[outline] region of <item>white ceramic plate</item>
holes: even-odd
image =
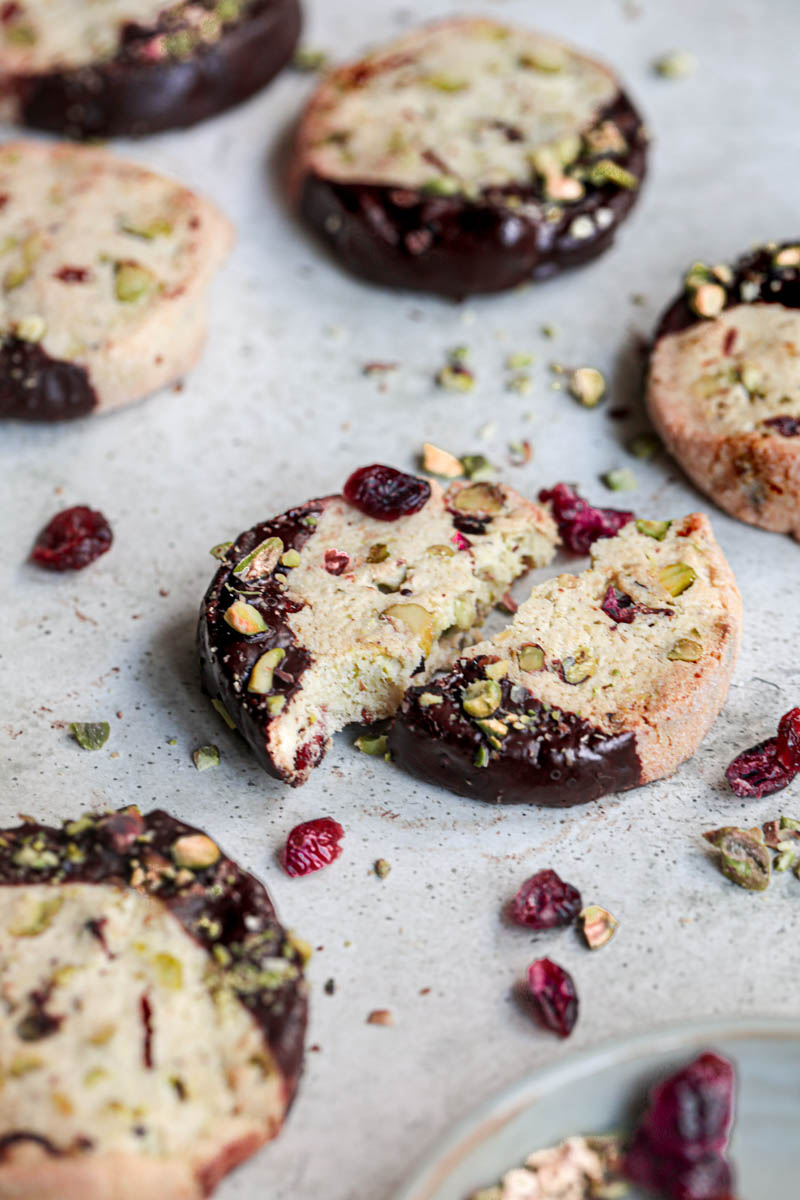
[[[394,1200],[466,1200],[474,1189],[496,1183],[506,1170],[522,1164],[530,1152],[576,1133],[601,1133],[628,1125],[632,1111],[654,1081],[682,1065],[704,1049],[712,1048],[734,1061],[739,1083],[737,1118],[731,1150],[737,1169],[737,1188],[742,1200],[774,1200],[796,1196],[800,1187],[800,1023],[784,1021],[738,1021],[697,1023],[615,1041],[598,1049],[574,1055],[549,1068],[538,1071],[488,1101],[457,1125],[424,1159]]]

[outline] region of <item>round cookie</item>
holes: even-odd
[[[609,68],[550,38],[480,18],[460,18],[425,27],[331,73],[319,87],[302,118],[294,153],[291,187],[303,216],[348,269],[376,283],[459,298],[471,293],[501,291],[584,262],[605,250],[636,200],[646,164],[646,139],[639,116]]]
[[[423,680],[451,660],[469,633],[518,576],[551,560],[558,538],[550,513],[503,485],[454,483],[445,491],[438,485],[380,467],[363,469],[347,482],[370,470],[387,472],[411,492],[416,487],[420,507],[389,520],[368,515],[340,494],[316,500],[260,524],[219,550],[223,561],[205,597],[200,614],[199,645],[204,687],[244,736],[267,771],[291,785],[302,784],[330,747],[332,735],[354,721],[372,722],[392,715],[413,678]]]
[[[303,947],[283,931],[264,886],[223,855],[211,838],[158,810],[142,816],[135,807],[108,815],[83,817],[58,829],[29,822],[0,834],[0,1078],[0,1195],[18,1200],[134,1200],[148,1192],[162,1200],[197,1200],[210,1194],[223,1176],[278,1133],[294,1095],[301,1066],[307,1009]]]
[[[647,404],[653,422],[668,448],[698,488],[736,518],[772,531],[790,533],[800,540],[800,242],[765,245],[733,264],[709,268],[697,262],[686,277],[684,290],[665,313],[658,328],[649,366]]]
[[[206,289],[232,245],[232,227],[213,205],[174,181],[119,159],[104,150],[68,145],[21,141],[0,146],[0,416],[46,421],[75,417],[128,403],[176,380],[193,366],[200,354],[206,334]]]
[[[562,575],[535,587],[508,627],[494,638],[469,648],[443,677],[409,690],[388,737],[393,758],[415,775],[465,796],[491,802],[563,806],[586,802],[666,776],[694,753],[725,702],[740,641],[741,603],[735,581],[704,516],[695,514],[674,522],[631,521],[613,538],[600,539],[592,548],[592,567],[580,575]]]
[[[139,136],[196,123],[246,99],[270,81],[290,57],[299,36],[301,18],[297,0],[115,0],[17,0],[0,12],[0,72],[3,76],[0,118],[76,138]]]

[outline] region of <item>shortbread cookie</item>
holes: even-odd
[[[289,59],[300,32],[299,0],[101,0],[17,0],[0,10],[0,118],[76,138],[135,136],[191,125],[242,101],[264,86]]]
[[[645,172],[646,138],[638,115],[609,68],[550,38],[480,18],[462,18],[424,27],[330,74],[314,95],[301,122],[293,167],[293,189],[303,214],[347,268],[377,283],[461,297],[470,293],[500,291],[588,260],[607,248],[635,201]]]
[[[329,748],[333,733],[356,721],[371,722],[392,715],[413,677],[422,681],[451,659],[469,633],[517,576],[551,560],[558,538],[550,513],[502,485],[455,483],[445,492],[437,485],[378,465],[355,473],[345,485],[345,494],[312,501],[254,527],[221,552],[225,557],[203,601],[198,634],[204,686],[242,733],[267,771],[292,785],[302,784]]]
[[[584,802],[668,775],[695,751],[725,702],[740,640],[741,604],[735,581],[704,516],[696,514],[674,522],[637,521],[626,525],[616,537],[598,540],[592,548],[592,567],[581,575],[563,575],[535,587],[509,627],[494,638],[471,647],[445,676],[409,690],[389,737],[389,747],[399,763],[423,779],[484,801],[569,805]]]
[[[176,182],[119,159],[104,150],[21,141],[0,147],[0,415],[45,421],[73,417],[133,401],[174,380],[191,368],[200,354],[206,333],[206,293],[210,280],[230,250],[232,227],[214,206]]]
[[[651,357],[647,395],[650,416],[666,444],[694,483],[732,516],[765,529],[800,536],[800,242],[767,245],[745,256],[732,267],[693,265],[686,278],[684,291],[662,318]]]
[[[221,1177],[278,1133],[294,1094],[301,1065],[307,1006],[303,970],[303,946],[282,930],[264,886],[227,858],[208,836],[158,810],[143,816],[133,807],[114,814],[69,821],[60,829],[28,823],[0,833],[0,1195],[6,1200],[163,1200],[197,1200],[211,1193]]]

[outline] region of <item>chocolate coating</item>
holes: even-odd
[[[611,184],[597,186],[587,181],[583,199],[560,207],[558,219],[547,220],[542,210],[543,199],[539,187],[515,185],[487,190],[474,200],[458,196],[430,196],[421,192],[381,185],[334,182],[311,172],[301,184],[300,209],[305,220],[319,233],[337,259],[352,272],[384,286],[437,293],[458,300],[469,294],[499,292],[532,280],[544,280],[569,267],[580,265],[603,252],[612,242],[617,228],[635,204],[639,189],[627,189]],[[642,181],[645,175],[647,144],[640,117],[623,92],[597,116],[597,124],[612,119],[626,138],[629,150],[615,160]],[[592,215],[602,207],[612,213],[608,225],[585,238],[576,238],[569,232],[575,217]],[[539,215],[530,215],[518,203],[539,205]]]
[[[256,580],[242,581],[234,575],[234,567],[259,544],[271,537],[280,537],[285,549],[300,550],[314,533],[314,519],[324,508],[325,500],[316,500],[282,514],[243,533],[228,551],[203,600],[198,627],[198,645],[203,686],[209,695],[220,700],[254,751],[260,764],[274,777],[281,778],[266,750],[266,729],[272,718],[267,708],[269,696],[248,693],[246,684],[255,661],[270,648],[283,647],[285,656],[274,673],[274,687],[270,695],[282,695],[288,701],[301,686],[302,675],[311,661],[310,653],[298,644],[286,620],[288,614],[298,610],[300,605],[286,597],[275,573],[288,575],[292,569],[278,563],[271,575]],[[239,634],[224,621],[224,612],[239,597],[256,608],[267,626],[266,632],[249,636]]]
[[[729,284],[723,284],[718,278],[713,281],[724,286],[727,294],[725,309],[742,303],[779,304],[788,308],[800,308],[800,266],[777,267],[773,261],[775,253],[783,247],[797,246],[800,242],[794,241],[781,243],[772,251],[762,247],[743,255],[732,267],[733,278]],[[687,290],[685,290],[671,303],[662,316],[656,330],[656,338],[685,329],[706,319],[695,312],[689,304]],[[758,289],[752,299],[744,300],[741,295],[741,288],[744,283]]]
[[[136,54],[142,43],[169,29],[165,22],[145,28],[132,24],[125,28],[121,45],[113,59],[77,69],[47,73],[15,80],[23,124],[74,138],[132,137],[193,125],[247,99],[268,83],[290,58],[299,37],[302,17],[298,0],[251,0],[241,17],[224,27],[217,41],[199,46],[188,58],[144,60]]]
[[[520,714],[531,719],[521,729],[509,724],[498,749],[484,730],[464,712],[461,702],[462,690],[474,681],[485,678],[485,666],[496,659],[484,657],[462,662],[440,680],[409,690],[391,728],[388,745],[395,759],[413,775],[463,796],[492,803],[522,803],[561,808],[595,800],[605,795],[637,786],[641,781],[641,768],[632,731],[610,736],[574,714],[557,711],[537,700],[528,689],[499,680],[503,699],[494,717],[504,721],[508,714]],[[443,697],[441,703],[423,707],[418,701],[424,692]],[[478,753],[490,755],[486,766],[476,766]]]
[[[85,416],[97,406],[98,399],[86,370],[76,364],[51,358],[39,344],[22,340],[12,335],[0,337],[0,418],[17,418],[32,421],[55,421]]]
[[[285,1080],[287,1103],[292,1100],[301,1068],[307,1015],[307,999],[299,954],[285,935],[267,891],[259,881],[224,855],[211,867],[192,870],[189,883],[179,883],[172,865],[171,848],[178,837],[202,832],[158,810],[142,816],[135,808],[104,816],[60,828],[29,823],[3,831],[0,840],[0,885],[83,883],[94,884],[108,883],[131,887],[131,877],[138,863],[142,871],[135,887],[163,903],[194,939],[212,955],[215,943],[231,951],[231,969],[252,967],[261,971],[261,957],[278,954],[296,967],[295,976],[267,989],[235,990],[237,997],[257,1021]],[[40,857],[38,866],[14,861],[22,847],[33,847]],[[4,1141],[21,1140],[28,1135],[19,1132]]]

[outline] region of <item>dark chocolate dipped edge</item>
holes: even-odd
[[[189,57],[147,61],[139,55],[144,44],[161,33],[174,35],[181,29],[166,11],[155,25],[144,27],[131,23],[126,27],[116,55],[109,60],[62,72],[56,71],[11,80],[18,96],[22,124],[74,138],[134,137],[195,124],[245,100],[266,85],[289,60],[299,37],[302,20],[299,0],[248,0],[243,13],[223,27],[218,41],[197,45]],[[201,0],[211,10],[215,0]]]
[[[552,807],[564,807],[595,800],[605,795],[637,786],[641,781],[641,766],[632,732],[609,735],[572,713],[565,713],[539,701],[527,688],[500,679],[502,701],[492,718],[503,720],[508,713],[524,719],[522,729],[509,725],[507,734],[500,736],[484,729],[464,712],[461,702],[462,690],[472,682],[486,678],[485,667],[498,659],[485,656],[459,662],[449,673],[423,686],[410,688],[389,733],[388,747],[396,761],[413,775],[466,797],[493,803],[524,803]],[[441,703],[422,706],[419,701],[424,692],[442,697]]]
[[[203,599],[198,626],[198,644],[203,689],[213,698],[219,701],[253,750],[260,764],[275,778],[284,779],[267,750],[267,730],[272,717],[267,704],[273,696],[282,696],[288,702],[302,686],[302,676],[311,661],[310,653],[298,644],[286,620],[288,614],[299,610],[301,605],[287,597],[276,575],[289,575],[292,569],[278,562],[269,576],[247,581],[238,580],[233,569],[264,540],[280,537],[286,551],[293,549],[299,551],[314,534],[317,520],[330,498],[322,498],[290,510],[241,534],[228,550]],[[274,673],[272,691],[265,695],[249,693],[246,686],[253,667],[260,656],[274,647],[284,648],[285,656]],[[249,636],[238,633],[224,621],[224,614],[231,604],[240,599],[256,608],[267,626],[266,632]],[[322,758],[326,748],[325,739],[320,735],[318,742],[300,767],[308,770]]]
[[[293,1099],[302,1065],[307,1013],[307,997],[301,953],[282,929],[265,886],[223,854],[211,867],[189,869],[176,867],[170,852],[178,838],[203,833],[159,810],[143,815],[134,807],[109,814],[84,817],[57,828],[30,822],[0,832],[0,886],[42,884],[109,883],[132,888],[159,900],[212,958],[223,977],[258,1024],[285,1081],[287,1108]],[[52,1154],[62,1153],[27,1131],[12,1131],[0,1139],[0,1162],[4,1147],[16,1141],[37,1140]],[[276,956],[287,960],[287,973],[272,978],[263,962]],[[40,998],[39,1009],[44,1010],[47,997]],[[102,941],[102,927],[94,933]]]
[[[712,267],[713,283],[725,288],[726,298],[723,310],[744,303],[778,304],[788,308],[800,308],[800,266],[776,266],[773,260],[779,250],[800,245],[799,241],[777,243],[769,248],[761,247],[742,256],[730,267],[731,277],[728,282],[718,276]],[[685,286],[683,292],[670,304],[662,315],[656,329],[655,339],[684,329],[709,319],[695,312],[690,303],[690,289]]]
[[[561,206],[544,200],[539,187],[515,185],[487,190],[476,200],[458,196],[437,196],[398,187],[331,181],[311,172],[302,180],[299,211],[348,270],[383,286],[438,293],[458,300],[469,294],[502,291],[526,282],[547,279],[562,269],[579,265],[602,253],[612,242],[617,228],[635,204],[646,170],[647,141],[639,114],[622,91],[598,115],[595,127],[613,120],[629,143],[627,153],[584,155],[587,165],[602,157],[610,157],[639,180],[639,187],[630,190],[610,183],[599,186],[587,181],[584,198]],[[612,220],[588,238],[574,238],[569,230],[576,217],[591,216],[600,208],[611,210]],[[542,206],[537,218],[519,208],[527,202]],[[554,220],[547,219],[546,212],[561,214]]]
[[[30,421],[45,422],[77,418],[88,414],[98,406],[98,398],[87,372],[83,367],[70,362],[51,358],[40,344],[23,340],[11,334],[0,335],[0,418],[16,418]]]

